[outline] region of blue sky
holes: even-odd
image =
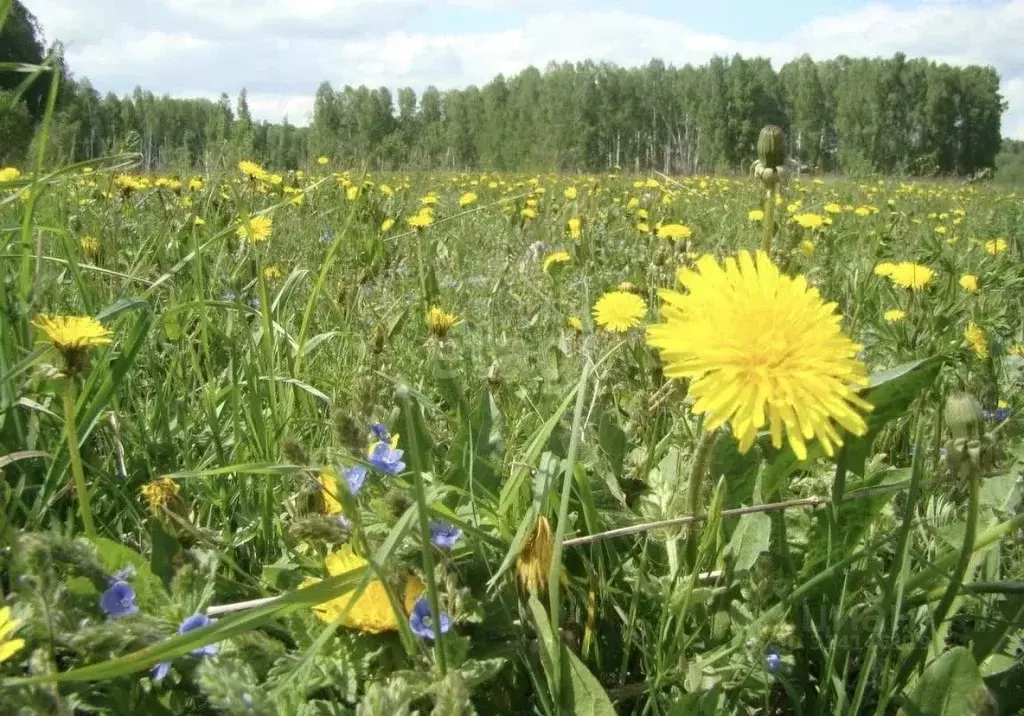
[[[656,56],[670,64],[703,64],[713,55],[769,56],[776,68],[805,52],[818,60],[836,56],[890,56],[897,51],[954,64],[989,63],[1002,74],[1002,92],[1011,106],[1002,123],[1005,136],[1024,137],[1024,0],[906,0],[810,2],[630,0],[286,0],[26,0],[49,38],[64,41],[73,72],[88,77],[99,91],[130,92],[135,85],[178,96],[215,96],[247,87],[253,112],[261,118],[306,123],[318,83],[423,88],[432,84],[442,89],[485,83],[497,73],[514,74],[529,65],[542,67],[551,61],[603,60],[634,67]]]

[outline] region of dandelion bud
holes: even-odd
[[[761,131],[758,139],[757,150],[759,160],[767,167],[771,168],[783,165],[785,160],[784,136],[781,128],[774,125],[766,125]]]
[[[944,413],[944,418],[951,434],[956,439],[977,437],[982,434],[983,424],[983,411],[980,403],[972,394],[963,392],[950,395],[946,402]]]

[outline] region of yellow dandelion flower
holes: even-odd
[[[348,611],[340,624],[366,633],[375,634],[398,630],[398,617],[395,613],[384,585],[379,579],[372,579],[359,597],[355,598],[355,590],[343,593],[336,598],[313,607],[314,614],[322,621],[328,623],[335,621],[344,612]],[[367,567],[368,561],[353,552],[351,546],[346,544],[326,558],[325,565],[330,576],[338,576]],[[405,581],[401,597],[405,611],[401,618],[405,619],[425,589],[424,582],[412,574]],[[308,586],[321,580],[308,578],[301,586]]]
[[[565,251],[556,251],[546,256],[543,262],[543,271],[548,272],[553,265],[569,262],[571,258],[569,253]]]
[[[553,541],[549,520],[543,515],[537,518],[534,529],[529,538],[522,547],[516,559],[516,572],[519,580],[524,589],[531,593],[538,594],[546,588],[550,571],[553,554]]]
[[[537,218],[537,211],[533,208],[528,206],[521,210],[520,214],[525,218],[531,220]]]
[[[576,239],[580,238],[581,234],[581,218],[573,216],[568,220],[568,230],[571,238]]]
[[[583,329],[582,319],[578,316],[574,315],[567,316],[566,322],[568,327],[580,333]]]
[[[823,207],[825,212],[832,214],[840,214],[843,210],[841,205],[837,203],[832,202],[827,204]]]
[[[870,208],[866,206],[860,206],[855,209],[856,216],[864,217],[868,216],[872,213]]]
[[[327,165],[330,161],[328,157],[324,156],[319,156],[316,161],[318,165],[323,166]]]
[[[431,334],[440,339],[445,338],[452,329],[461,322],[457,317],[444,311],[436,306],[432,306],[429,311],[426,320],[427,328]]]
[[[438,203],[440,198],[437,194],[433,193],[429,193],[421,198],[421,204],[424,206],[432,206]]]
[[[1020,357],[1024,357],[1024,343],[1015,343],[1007,348],[1007,353],[1010,355]]]
[[[637,293],[638,289],[634,284],[628,281],[623,281],[615,288],[619,291],[633,293]]]
[[[687,239],[692,236],[692,230],[687,226],[683,224],[673,223],[662,225],[657,231],[657,237],[669,240],[678,240]]]
[[[759,222],[763,220],[765,215],[763,209],[752,209],[748,211],[748,221],[753,222]]]
[[[247,239],[249,243],[259,243],[267,240],[272,230],[273,223],[271,217],[264,215],[258,215],[250,218],[242,223],[237,229],[236,234],[239,238]]]
[[[427,228],[433,223],[434,219],[432,213],[426,210],[422,210],[407,219],[407,224],[411,227],[420,230]]]
[[[282,277],[283,273],[280,267],[275,265],[271,265],[263,268],[263,277],[268,280],[278,279]]]
[[[477,202],[478,197],[476,193],[470,191],[465,193],[461,195],[459,199],[459,203],[460,207],[467,207]]]
[[[266,171],[257,163],[247,160],[243,160],[238,163],[238,170],[251,179],[266,179],[268,175]]]
[[[651,230],[649,224],[645,222],[640,222],[636,224],[636,229],[641,233],[648,234]]]
[[[946,234],[948,230],[945,226],[935,226],[934,229],[935,233],[942,235]]]
[[[729,422],[743,452],[750,448],[759,430],[768,424],[773,445],[781,448],[784,434],[799,460],[807,457],[807,441],[817,439],[829,456],[843,442],[834,422],[856,435],[864,435],[868,427],[858,411],[872,408],[856,394],[857,386],[867,385],[866,368],[855,356],[862,348],[842,333],[835,303],[824,303],[817,289],[809,287],[805,276],[784,276],[763,251],[754,256],[744,250],[721,266],[712,255],[699,258],[695,271],[680,267],[676,276],[688,293],[661,290],[663,323],[648,328],[648,343],[661,351],[666,376],[691,378],[689,393],[696,401],[692,410],[705,416],[708,431]]]
[[[985,242],[985,251],[991,255],[997,255],[1007,250],[1008,246],[1006,239],[998,238],[1000,239],[989,240]]]
[[[196,216],[193,223],[198,226],[206,225],[206,221],[202,217]]]
[[[17,180],[21,177],[21,173],[16,167],[0,167],[0,183],[11,182]]]
[[[194,177],[189,180],[188,187],[190,191],[201,191],[204,187],[204,183],[202,179],[198,177]]]
[[[328,467],[318,475],[317,480],[319,491],[322,501],[324,514],[331,516],[338,516],[343,515],[343,506],[338,498],[339,492],[339,485],[337,473],[333,467]]]
[[[11,636],[21,624],[20,620],[12,618],[12,612],[10,606],[0,607],[0,664],[4,663],[25,646],[25,640],[20,638],[10,639]]]
[[[578,197],[577,187],[567,187],[563,193],[565,198],[569,200],[574,200]]]
[[[388,217],[383,220],[380,227],[380,232],[385,233],[391,229],[395,223],[393,218]]]
[[[805,229],[814,230],[822,228],[826,222],[825,217],[814,213],[800,213],[802,214],[797,214],[792,218],[795,222]]]
[[[49,342],[56,348],[64,353],[83,350],[89,347],[110,344],[112,340],[112,333],[94,318],[85,316],[54,316],[41,313],[32,324],[44,332]]]
[[[906,317],[906,313],[900,309],[889,309],[884,314],[885,321],[892,323],[904,321]]]
[[[875,266],[875,274],[888,277],[892,282],[900,287],[916,291],[921,289],[931,282],[934,276],[934,271],[929,267],[911,262],[890,263],[885,262]]]
[[[970,348],[978,358],[984,360],[989,357],[989,348],[987,334],[976,322],[970,321],[964,331],[964,337]]]
[[[603,295],[595,304],[593,308],[593,313],[596,324],[608,331],[621,333],[639,325],[646,315],[647,309],[646,305],[642,298],[634,294],[623,291],[613,291]]]
[[[175,501],[179,495],[180,489],[175,481],[166,476],[157,480],[147,483],[140,488],[140,492],[145,500],[152,515],[157,516],[161,514],[162,509]]]
[[[978,281],[977,276],[968,274],[960,276],[959,283],[963,289],[974,294],[978,291]]]
[[[627,204],[627,209],[631,210],[636,208],[639,204],[639,200],[635,197],[631,197]]]
[[[354,201],[359,197],[360,193],[360,187],[353,184],[346,189],[346,196],[349,202]]]
[[[807,240],[803,240],[800,245],[800,250],[805,256],[810,257],[814,254],[815,249],[815,245],[813,241]]]

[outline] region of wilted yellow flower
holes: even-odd
[[[566,318],[567,326],[578,332],[583,331],[583,326],[582,321],[580,317],[575,315],[571,315]]]
[[[989,358],[989,350],[987,334],[976,322],[970,321],[964,332],[964,337],[971,349],[979,359],[983,360]]]
[[[523,545],[516,559],[516,570],[517,576],[523,588],[532,593],[537,594],[541,593],[547,586],[553,554],[553,540],[549,522],[544,515],[538,517],[531,535]]]
[[[829,456],[843,441],[833,421],[857,436],[865,434],[868,427],[858,411],[872,408],[857,395],[857,387],[867,385],[866,368],[856,356],[862,348],[842,333],[835,303],[824,303],[817,289],[809,287],[804,276],[793,278],[781,274],[765,252],[752,255],[744,250],[721,266],[713,256],[702,256],[695,270],[680,267],[676,276],[688,293],[661,290],[663,322],[648,328],[648,344],[660,350],[667,377],[691,379],[689,393],[696,401],[691,410],[705,415],[707,431],[729,422],[743,452],[750,448],[759,430],[769,424],[773,446],[781,448],[784,432],[798,460],[807,458],[806,440],[817,439]]]
[[[435,305],[429,311],[426,319],[427,327],[431,334],[440,339],[444,339],[452,329],[461,322],[457,317],[444,311]]]
[[[11,636],[21,624],[20,620],[12,618],[12,612],[10,606],[5,606],[0,609],[0,664],[4,663],[25,646],[25,642],[23,638],[10,639]]]
[[[140,492],[145,500],[152,515],[157,516],[161,514],[161,510],[177,499],[180,489],[175,481],[166,476],[157,480],[147,483],[140,488]]]
[[[236,231],[236,235],[240,238],[247,239],[249,243],[259,243],[267,240],[271,232],[273,223],[271,217],[264,215],[257,215],[250,218],[242,223]]]
[[[800,245],[800,250],[805,256],[810,257],[814,254],[815,249],[815,245],[813,241],[807,240],[803,240]]]
[[[21,173],[16,167],[0,167],[0,183],[15,181],[21,177]]]
[[[398,617],[395,613],[384,585],[379,579],[372,579],[359,597],[355,598],[355,590],[343,593],[336,598],[313,607],[314,614],[322,621],[328,623],[334,622],[347,608],[347,613],[340,623],[344,626],[366,633],[375,634],[398,630]],[[327,572],[332,576],[338,576],[367,567],[368,561],[354,553],[350,545],[346,544],[325,559]],[[414,575],[409,575],[405,581],[401,597],[405,611],[401,618],[405,619],[425,589],[424,582]],[[303,587],[318,583],[318,579],[312,578],[301,583]]]
[[[763,209],[752,209],[748,211],[748,220],[751,222],[759,222],[763,220],[765,215]]]
[[[546,256],[543,262],[543,269],[546,273],[553,265],[568,262],[571,260],[570,254],[565,251],[557,251]]]
[[[812,213],[802,213],[794,216],[793,220],[803,228],[813,230],[822,228],[826,222],[825,218],[818,214]]]
[[[1000,239],[989,240],[985,242],[985,248],[986,252],[992,255],[997,255],[1007,250],[1008,246],[1006,239],[998,238]]]
[[[623,281],[616,287],[618,291],[633,293],[636,293],[638,289],[634,284],[628,281]]]
[[[903,321],[906,317],[906,313],[900,309],[889,309],[884,314],[884,318],[887,322],[894,323]]]
[[[395,222],[393,218],[388,217],[383,220],[380,227],[380,232],[385,233],[391,229]]]
[[[576,239],[580,238],[581,234],[581,218],[573,216],[568,220],[568,227],[569,233],[571,238]]]
[[[960,276],[959,283],[963,289],[969,292],[974,293],[978,291],[978,280],[976,276],[968,274]]]
[[[646,305],[642,298],[634,294],[623,291],[613,291],[603,295],[594,305],[593,312],[595,323],[599,326],[611,332],[625,332],[634,327],[638,326],[646,315],[647,309]]]
[[[459,203],[460,207],[466,207],[471,205],[477,202],[478,198],[477,194],[471,191],[465,193],[461,195],[459,199]]]
[[[656,237],[671,240],[689,239],[692,235],[692,230],[686,225],[675,223],[670,223],[662,226],[657,230]]]
[[[90,236],[84,236],[80,241],[80,246],[83,253],[90,256],[94,256],[98,254],[100,250],[100,244],[97,238]]]

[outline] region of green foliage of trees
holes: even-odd
[[[278,168],[293,168],[323,154],[347,166],[366,164],[375,169],[418,169],[597,172],[619,167],[629,170],[680,173],[747,170],[760,128],[767,123],[784,127],[793,161],[823,171],[971,175],[994,164],[1001,145],[1000,121],[1006,105],[999,93],[999,76],[992,67],[954,67],[898,54],[888,59],[856,59],[843,56],[821,63],[803,55],[775,72],[767,58],[715,57],[703,66],[671,67],[656,59],[639,68],[623,68],[607,63],[551,64],[542,72],[531,66],[513,77],[498,76],[483,86],[444,92],[429,86],[419,98],[412,88],[392,90],[347,86],[337,91],[326,81],[316,90],[311,127],[253,121],[244,87],[233,109],[226,94],[217,101],[158,97],[137,87],[130,96],[101,95],[85,80],[74,80],[66,70],[54,128],[55,157],[81,160],[124,149],[140,151],[144,170],[201,168],[205,170],[248,157]],[[16,0],[1,36],[0,59],[41,62],[44,56],[36,22]],[[11,158],[24,153],[24,114],[37,121],[47,84],[40,79],[26,92],[13,118],[0,119],[0,143]],[[19,78],[0,72],[0,90],[12,90]]]

